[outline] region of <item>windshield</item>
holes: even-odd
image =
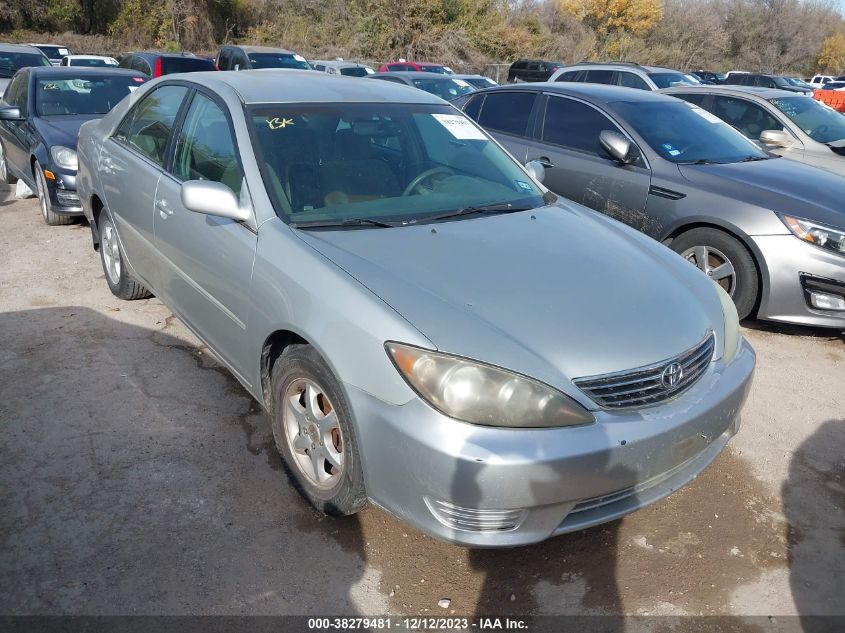
[[[91,77],[38,79],[35,95],[36,111],[39,116],[83,115],[105,114],[132,91],[146,81],[142,77],[119,76],[117,77]]]
[[[450,101],[475,90],[472,85],[465,81],[460,79],[440,78],[415,78],[412,80],[415,87],[435,95],[445,100]]]
[[[698,85],[701,83],[690,75],[679,73],[649,73],[648,75],[658,88],[667,88],[675,86],[688,85]]]
[[[67,47],[53,46],[38,46],[37,48],[43,52],[48,58],[55,60],[59,60],[63,57],[72,53]]]
[[[361,66],[359,67],[344,67],[340,69],[340,74],[346,76],[360,77],[364,77],[370,74],[372,74],[375,72],[370,68]]]
[[[73,58],[69,59],[69,66],[80,67],[110,67],[117,66],[116,60],[108,60],[104,58]]]
[[[791,85],[802,88],[812,88],[806,82],[798,78],[788,77],[786,79]]]
[[[301,226],[310,222],[358,220],[409,223],[423,222],[430,217],[471,206],[510,203],[516,208],[533,208],[544,205],[543,193],[516,163],[475,124],[449,106],[401,104],[339,103],[335,104],[255,106],[249,110],[253,128],[253,142],[265,185],[281,218]]]
[[[769,157],[739,132],[712,114],[688,103],[679,102],[617,102],[612,105],[627,121],[655,152],[665,159],[675,163],[694,163],[698,162],[727,163],[737,162],[751,157],[761,159]]]
[[[43,55],[31,53],[4,52],[0,51],[0,76],[11,77],[15,72],[21,68],[35,66],[50,66],[50,62]]]
[[[840,113],[816,100],[801,96],[770,99],[770,102],[788,117],[814,140],[823,143],[833,142],[845,139],[845,117]]]
[[[304,58],[299,55],[287,53],[255,53],[248,55],[253,69],[265,69],[274,68],[312,70],[312,68]]]

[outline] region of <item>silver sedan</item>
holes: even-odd
[[[329,514],[352,514],[371,501],[436,537],[473,547],[523,545],[620,517],[677,490],[707,466],[737,431],[756,358],[739,333],[737,315],[726,293],[667,248],[624,225],[555,196],[539,184],[540,165],[523,168],[463,114],[432,95],[399,86],[299,71],[249,71],[169,76],[142,86],[101,121],[84,124],[80,136],[78,189],[112,293],[127,300],[155,294],[209,346],[268,412],[276,444],[299,489],[314,506]]]

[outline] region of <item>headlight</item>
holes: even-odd
[[[389,341],[385,346],[393,362],[410,386],[429,404],[447,416],[470,423],[489,426],[526,428],[559,427],[587,424],[594,422],[593,416],[575,401],[551,387],[527,377],[483,363]]]
[[[51,148],[51,155],[54,162],[60,167],[70,170],[78,170],[78,163],[77,154],[75,150],[62,146],[56,146]]]
[[[723,360],[726,364],[731,362],[735,356],[739,348],[741,341],[738,314],[734,302],[725,290],[717,283],[713,281],[715,287],[720,300],[724,317],[724,345]]]
[[[791,232],[798,238],[839,254],[845,255],[845,230],[830,227],[817,222],[791,216],[783,215],[781,218]]]

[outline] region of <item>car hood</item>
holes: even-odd
[[[34,119],[35,126],[48,147],[60,145],[75,149],[79,130],[82,124],[88,121],[100,118],[103,115],[65,115],[57,116],[38,117]]]
[[[793,215],[845,228],[845,214],[842,203],[845,198],[845,178],[825,170],[784,158],[777,158],[768,160],[720,165],[679,165],[680,172],[688,180],[707,191],[717,192],[727,198],[741,201],[777,212]]]
[[[710,280],[666,247],[613,220],[578,205],[549,207],[526,212],[408,227],[335,231],[295,231],[302,239],[362,283],[420,331],[439,350],[484,361],[530,375],[573,394],[570,379],[625,370],[668,359],[700,342],[710,329],[721,339],[724,320],[718,297]]]

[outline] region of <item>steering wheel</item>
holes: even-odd
[[[423,182],[438,174],[454,175],[456,172],[449,168],[443,166],[439,166],[427,170],[417,175],[407,186],[403,191],[402,196],[409,196],[422,185]],[[430,193],[424,190],[418,193]]]

